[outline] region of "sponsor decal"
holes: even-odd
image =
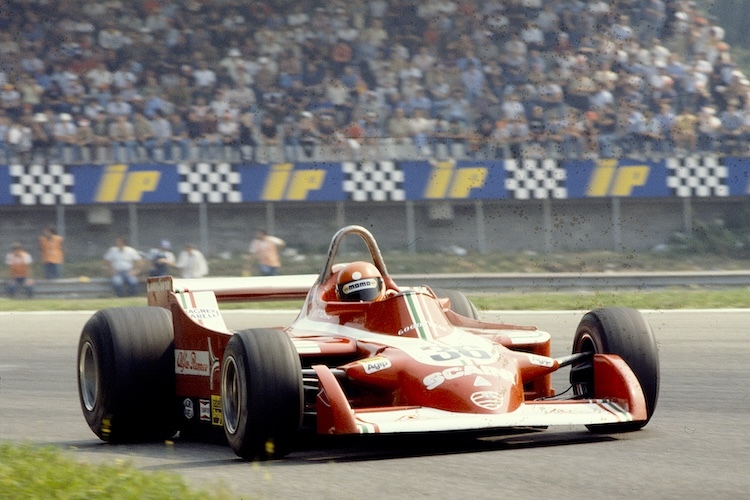
[[[360,364],[364,365],[364,370],[366,374],[371,374],[390,368],[392,365],[391,361],[387,358],[380,356],[376,356],[371,358],[366,359],[359,362]]]
[[[223,426],[223,421],[222,406],[221,397],[218,395],[211,395],[211,421],[212,425],[219,426]]]
[[[549,358],[537,355],[530,354],[529,357],[530,362],[534,365],[546,367],[554,367],[554,361]]]
[[[498,392],[494,391],[481,391],[472,394],[470,398],[475,405],[488,410],[497,410],[502,407],[504,400],[504,396]]]
[[[427,328],[436,329],[434,330],[450,331],[450,328],[445,325],[437,323],[433,321],[424,321],[426,322],[415,323],[398,330],[397,335],[401,336],[409,332],[416,330],[421,330]]]
[[[474,384],[476,386],[491,385],[489,381],[478,376],[484,376],[498,378],[502,378],[512,381],[513,377],[511,373],[506,370],[503,370],[491,365],[467,365],[463,366],[457,366],[448,368],[442,371],[430,374],[423,379],[423,383],[427,390],[432,390],[438,387],[446,381],[464,377],[478,375],[477,379]]]
[[[207,308],[190,308],[186,309],[186,313],[191,319],[196,320],[207,320],[214,319],[220,316],[219,310],[215,309]]]
[[[378,279],[370,279],[364,279],[347,283],[342,286],[342,292],[345,294],[349,294],[355,292],[359,290],[368,289],[378,289]]]
[[[194,416],[194,408],[192,399],[186,398],[183,403],[183,411],[184,415],[187,420],[191,420]]]
[[[185,350],[179,349],[175,351],[175,373],[182,375],[192,375],[210,377],[210,372],[209,352],[205,351]]]
[[[294,346],[299,354],[315,354],[321,352],[320,345],[316,342],[312,341],[302,340],[293,339]]]
[[[321,319],[328,320],[333,318],[333,316],[329,315],[324,311],[322,310],[316,309],[311,312],[310,317],[318,319]]]
[[[210,402],[209,400],[199,399],[199,419],[202,421],[211,421],[211,417]]]

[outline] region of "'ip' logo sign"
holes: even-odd
[[[587,196],[592,197],[615,196],[627,197],[631,195],[634,188],[644,186],[648,180],[650,169],[649,165],[631,165],[619,166],[617,160],[613,159],[605,159],[599,161],[596,166],[589,182],[587,189]]]
[[[160,171],[129,171],[128,165],[122,164],[115,164],[106,167],[100,181],[95,197],[95,202],[136,202],[141,201],[144,193],[156,191],[161,175]]]

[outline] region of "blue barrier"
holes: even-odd
[[[566,199],[612,197],[719,197],[750,195],[750,158],[696,156],[655,160],[611,159],[587,160],[480,160],[320,162],[263,164],[222,162],[107,164],[58,164],[0,165],[0,205],[82,205],[107,203],[233,203],[279,201],[362,202],[380,201],[542,199]]]

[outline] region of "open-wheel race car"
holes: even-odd
[[[334,235],[321,275],[198,279],[150,278],[147,285],[148,306],[112,308],[97,311],[84,326],[78,347],[78,383],[81,406],[88,425],[102,440],[114,442],[166,439],[179,433],[191,436],[222,432],[235,454],[248,459],[280,458],[293,450],[300,431],[311,430],[319,434],[416,433],[465,431],[494,432],[576,425],[586,426],[593,432],[614,433],[638,430],[648,423],[656,407],[659,388],[659,366],[656,342],[651,327],[638,311],[624,308],[606,308],[585,313],[575,334],[571,355],[550,358],[550,335],[533,327],[481,321],[474,306],[462,292],[421,287],[399,287],[389,275],[374,237],[361,226],[346,226]],[[227,301],[245,302],[284,299],[305,300],[297,318],[286,327],[228,330],[218,304]],[[340,245],[346,236],[360,237],[371,255],[371,262],[336,263]],[[572,389],[556,395],[551,385],[551,374],[567,366]]]

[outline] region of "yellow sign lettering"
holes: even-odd
[[[430,199],[437,199],[444,198],[448,190],[451,181],[453,177],[454,167],[454,162],[450,161],[441,161],[435,163],[432,170],[425,192],[425,198]]]
[[[161,173],[158,171],[141,171],[129,172],[128,166],[124,164],[115,164],[106,167],[99,184],[95,198],[96,202],[137,202],[141,200],[144,193],[154,191],[157,189]]]
[[[487,168],[483,167],[478,167],[456,168],[454,161],[441,161],[434,163],[432,171],[426,187],[424,197],[428,199],[459,198],[468,198],[472,189],[484,187],[487,175]]]
[[[267,178],[261,197],[263,200],[272,201],[278,201],[283,200],[286,189],[291,173],[293,166],[291,163],[272,164],[271,170]]]
[[[484,186],[487,174],[487,168],[475,167],[473,168],[466,168],[460,169],[455,172],[453,182],[450,191],[450,198],[468,198],[472,189]]]
[[[291,163],[272,164],[261,195],[262,200],[270,201],[293,200],[299,201],[307,199],[308,193],[321,188],[325,179],[326,171],[323,169],[308,169],[295,171]]]
[[[648,179],[650,168],[648,165],[634,165],[618,166],[617,160],[610,159],[600,160],[595,168],[587,188],[587,196],[591,197],[614,196],[619,196],[623,197],[631,195],[634,188],[645,185]]]
[[[288,187],[286,199],[299,201],[306,200],[309,192],[314,190],[318,190],[322,187],[326,171],[317,169],[315,170],[305,170],[294,172]]]
[[[649,167],[645,165],[639,165],[637,166],[626,166],[619,169],[613,185],[610,190],[611,195],[616,196],[630,196],[634,187],[645,185],[649,174]]]

